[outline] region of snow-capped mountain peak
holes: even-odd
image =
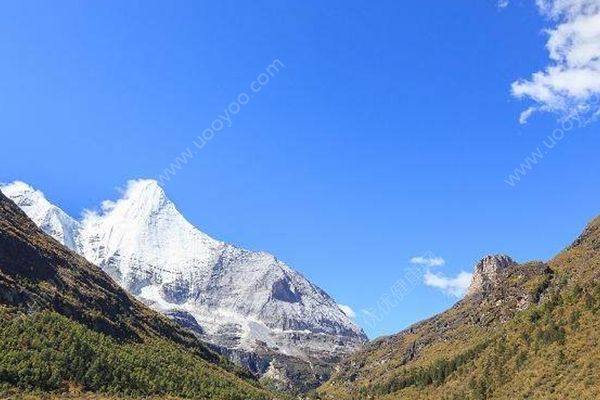
[[[115,201],[104,201],[99,212],[87,212],[81,222],[77,222],[46,200],[43,194],[20,182],[1,187],[2,191],[15,202],[48,233],[102,268],[124,287],[154,308],[194,323],[205,339],[219,346],[238,351],[268,351],[302,359],[330,359],[351,351],[367,340],[362,331],[330,296],[293,269],[268,253],[249,251],[214,239],[194,227],[177,209],[156,181],[148,180],[130,181],[122,197]]]
[[[223,244],[211,238],[198,230],[184,218],[174,205],[166,196],[162,188],[153,180],[130,181],[122,198],[114,202],[104,202],[100,213],[87,213],[82,222],[82,254],[91,261],[106,268],[109,273],[135,294],[144,286],[174,281],[191,272],[208,268]]]
[[[49,202],[42,192],[21,181],[15,181],[8,184],[1,184],[0,189],[5,195],[11,199],[42,229],[63,244],[72,249],[77,249],[79,241],[79,231],[80,227],[79,223],[68,215],[62,210]]]
[[[53,206],[45,197],[41,191],[36,190],[28,184],[21,181],[15,181],[11,183],[0,185],[2,192],[9,197],[34,220],[38,224]]]
[[[164,191],[157,181],[149,179],[142,179],[138,180],[132,180],[128,182],[127,188],[122,198],[117,202],[126,203],[131,207],[141,212],[149,213],[156,212],[167,206],[172,205],[172,204],[168,199]],[[106,212],[116,205],[116,203],[108,201],[103,204],[103,208]]]

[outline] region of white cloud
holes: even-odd
[[[474,274],[462,271],[454,278],[450,277],[450,278],[440,274],[435,274],[429,271],[427,271],[424,277],[424,281],[425,285],[440,289],[445,293],[459,298],[463,296],[470,285],[473,275]]]
[[[356,317],[356,313],[354,311],[350,306],[341,304],[338,304],[338,306],[346,316],[352,319],[353,319]]]
[[[544,70],[533,73],[530,78],[517,81],[512,84],[512,93],[515,97],[530,99],[535,103],[520,115],[520,122],[524,123],[536,112],[553,112],[566,116],[578,115],[583,112],[596,112],[599,108],[600,84],[600,0],[535,0],[540,13],[551,21],[552,27],[546,31],[548,38],[546,45],[550,60],[549,64]]]
[[[498,3],[498,7],[501,9],[503,9],[509,6],[510,4],[510,0],[499,0]]]
[[[432,267],[437,267],[445,265],[445,261],[442,257],[430,256],[416,256],[418,257],[413,257],[410,259],[410,263],[414,265]]]

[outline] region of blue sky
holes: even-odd
[[[549,258],[575,238],[588,220],[600,212],[600,186],[597,123],[568,129],[552,149],[542,143],[586,95],[540,97],[539,82],[521,82],[522,100],[510,93],[513,83],[558,62],[569,72],[568,60],[549,60],[544,29],[571,21],[578,16],[542,14],[532,1],[519,1],[500,8],[495,1],[438,2],[433,6],[420,2],[381,1],[279,2],[274,1],[224,2],[179,1],[176,5],[153,1],[59,2],[4,2],[0,7],[0,181],[24,180],[45,192],[48,198],[74,216],[106,199],[118,198],[117,188],[133,178],[157,178],[184,149],[194,147],[194,157],[163,186],[187,219],[214,237],[252,249],[269,251],[295,267],[342,303],[351,306],[371,337],[394,332],[450,306],[458,297],[439,289],[489,253],[507,253],[520,261]],[[374,324],[364,324],[362,310],[373,310],[411,270],[419,277]],[[200,150],[192,144],[243,93],[250,94],[247,103]],[[506,183],[507,177],[540,145],[543,156],[514,186]],[[250,87],[275,59],[283,64],[255,94]],[[409,261],[416,256],[444,258],[443,266],[417,266]],[[518,116],[532,105],[539,110],[523,125]],[[544,86],[560,82],[549,74]]]

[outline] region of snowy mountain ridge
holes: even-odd
[[[368,340],[362,330],[342,311],[331,297],[287,265],[268,253],[250,251],[213,239],[196,228],[184,218],[157,183],[151,180],[130,181],[123,197],[115,202],[105,201],[100,212],[87,212],[81,221],[77,221],[49,202],[42,193],[21,182],[0,186],[0,190],[19,205],[44,231],[100,267],[124,287],[144,302],[167,314],[175,314],[193,324],[204,339],[218,346],[238,351],[281,354],[307,361],[333,359],[354,350]]]
[[[63,244],[72,249],[76,249],[79,245],[80,224],[62,210],[49,202],[45,197],[43,193],[20,181],[16,181],[7,185],[0,185],[0,190],[9,198],[14,202],[43,230],[48,234]]]

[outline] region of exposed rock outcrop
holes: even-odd
[[[467,291],[466,296],[471,296],[479,294],[484,295],[489,292],[491,288],[499,283],[501,272],[512,266],[517,264],[513,259],[506,255],[489,255],[482,259],[475,267],[473,278],[470,286]]]

